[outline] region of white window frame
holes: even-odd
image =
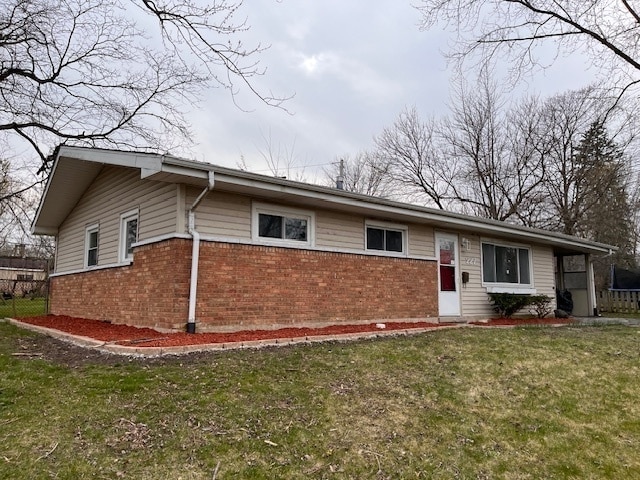
[[[313,211],[258,202],[252,203],[252,240],[256,243],[270,245],[276,245],[303,248],[310,248],[315,246],[315,214]],[[263,237],[259,235],[259,218],[260,214],[279,216],[285,218],[293,218],[307,221],[307,237],[306,241],[295,240],[283,238],[279,238]]]
[[[489,293],[512,293],[533,294],[537,293],[534,287],[533,253],[533,249],[531,245],[527,245],[502,241],[498,241],[490,239],[481,239],[480,244],[481,273],[482,285],[486,288]],[[484,265],[485,261],[483,253],[483,245],[486,244],[497,247],[523,249],[528,251],[529,275],[529,283],[487,282],[484,277]],[[520,259],[518,253],[518,270],[520,270]],[[518,277],[520,280],[520,271],[518,271]]]
[[[99,263],[99,245],[100,241],[99,224],[93,224],[86,227],[85,228],[84,258],[84,267],[85,269],[98,267]],[[96,252],[96,265],[89,265],[90,235],[96,232],[97,238],[97,244],[95,248]]]
[[[377,255],[408,257],[408,234],[409,230],[407,225],[399,224],[388,222],[384,222],[373,220],[366,220],[364,228],[364,248],[367,253],[374,253]],[[402,252],[390,251],[385,250],[369,249],[367,246],[367,232],[368,228],[372,228],[385,230],[398,231],[402,233]]]
[[[129,254],[127,250],[127,223],[135,219],[137,221],[136,230],[136,242],[138,241],[139,227],[139,209],[134,209],[120,215],[120,228],[119,251],[119,262],[130,262],[133,258],[133,254]]]

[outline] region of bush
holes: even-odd
[[[535,295],[530,297],[529,298],[530,313],[534,314],[539,318],[543,318],[547,316],[551,313],[551,302],[552,298],[546,295]]]
[[[501,293],[489,293],[489,296],[494,309],[501,317],[508,318],[529,304],[530,296],[521,294]]]

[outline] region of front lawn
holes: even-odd
[[[0,322],[0,478],[25,479],[47,478],[216,479],[333,478],[508,478],[640,478],[640,330],[629,327],[534,327],[511,329],[465,329],[439,330],[417,336],[246,351],[220,352],[164,359],[138,360],[111,357],[62,345],[52,340]]]

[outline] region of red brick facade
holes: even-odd
[[[437,317],[437,279],[436,262],[430,261],[211,242],[201,242],[196,316],[198,331],[215,330],[235,330],[281,326],[302,326],[382,320]],[[51,313],[98,319],[141,326],[183,329],[187,321],[191,251],[191,240],[175,239],[135,248],[133,265],[53,277],[51,289]]]

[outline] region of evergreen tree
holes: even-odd
[[[609,136],[602,121],[595,121],[583,135],[574,155],[575,180],[573,195],[574,203],[573,207],[574,233],[598,242],[617,246],[619,250],[611,257],[598,260],[595,264],[597,288],[604,288],[608,285],[610,264],[614,263],[624,268],[636,268],[633,213],[628,190],[629,176],[622,151]]]

